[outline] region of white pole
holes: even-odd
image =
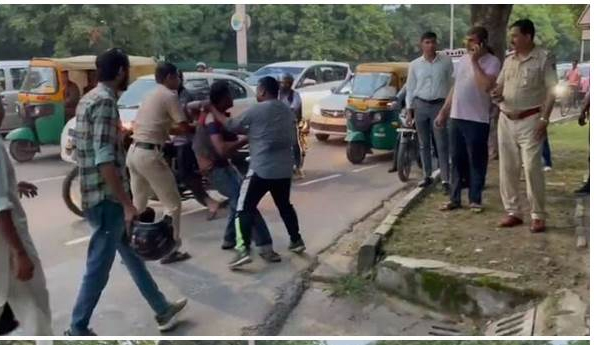
[[[584,60],[584,53],[585,45],[585,41],[582,37],[581,43],[580,60],[580,62],[583,62]]]
[[[242,17],[244,21],[241,30],[237,31],[236,34],[237,60],[237,62],[239,69],[247,69],[247,26],[248,24],[246,16],[246,8],[245,4],[236,4],[235,7],[236,14]]]
[[[454,49],[454,4],[451,4],[450,7],[450,49]]]

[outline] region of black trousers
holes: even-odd
[[[236,239],[238,246],[249,250],[251,242],[251,235],[258,204],[266,193],[270,192],[276,206],[288,232],[292,242],[301,240],[297,215],[295,210],[290,201],[291,178],[279,179],[267,179],[261,178],[254,173],[250,171],[243,181],[237,206],[238,216],[236,223],[236,227],[237,235]]]
[[[449,131],[450,149],[452,167],[450,201],[459,205],[461,202],[461,192],[464,187],[469,186],[469,199],[470,203],[482,204],[482,193],[485,184],[488,162],[488,150],[489,124],[472,121],[457,119],[451,119]]]
[[[206,191],[204,189],[202,183],[202,177],[198,171],[198,166],[195,154],[192,148],[192,143],[187,143],[187,144],[175,146],[175,152],[177,163],[177,168],[176,177],[185,184],[187,188],[191,190],[194,197],[198,202],[204,206],[207,206],[207,202],[210,198]]]

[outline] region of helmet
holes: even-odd
[[[198,62],[195,67],[198,68],[202,68],[206,69],[207,67],[206,63],[202,62]]]
[[[130,246],[139,256],[145,260],[159,260],[172,252],[175,247],[176,243],[173,237],[173,233],[172,218],[168,215],[158,222],[154,222],[155,214],[154,209],[147,208],[132,225],[131,238]]]

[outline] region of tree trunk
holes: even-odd
[[[489,45],[493,50],[495,54],[502,62],[505,57],[505,53],[507,46],[507,26],[513,5],[509,4],[483,5],[477,4],[479,5],[471,5],[471,26],[483,26],[489,31]]]

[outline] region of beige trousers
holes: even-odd
[[[130,172],[130,180],[134,206],[141,212],[145,211],[152,190],[165,209],[166,213],[172,217],[174,232],[174,237],[178,242],[178,246],[181,242],[180,226],[181,210],[181,199],[175,178],[171,169],[165,160],[162,153],[158,150],[149,150],[137,147],[133,144],[128,152],[126,162]]]
[[[526,182],[527,194],[530,207],[531,218],[544,220],[546,216],[545,209],[545,178],[542,163],[542,154],[543,140],[535,140],[534,131],[540,119],[539,113],[520,120],[511,120],[501,112],[498,123],[498,136],[500,179],[500,192],[504,208],[507,213],[521,218],[522,214],[519,203],[521,170],[523,163]]]

